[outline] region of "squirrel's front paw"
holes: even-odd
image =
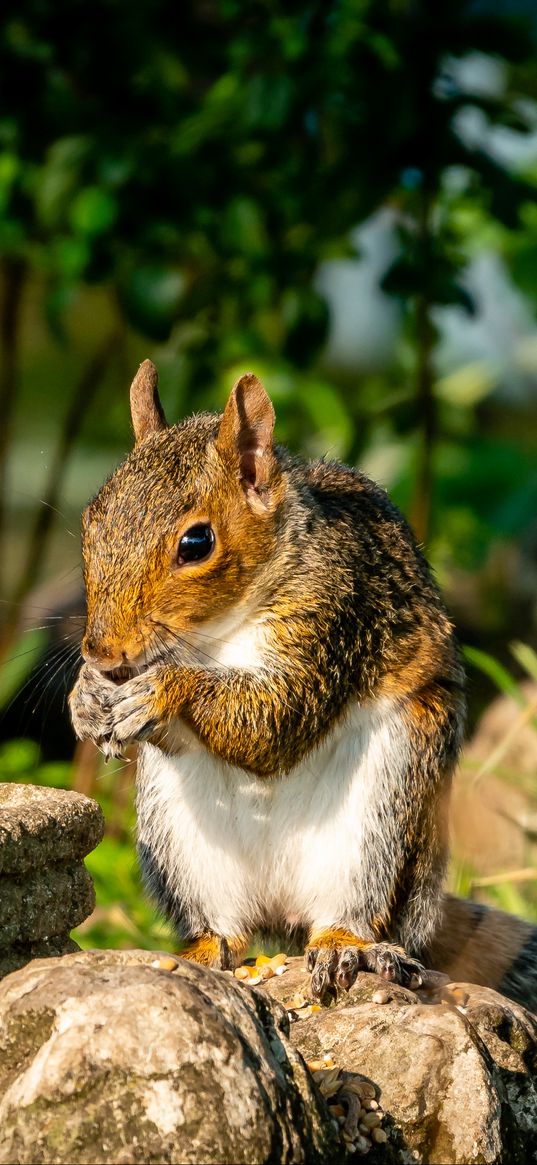
[[[359,972],[364,971],[376,973],[386,980],[411,988],[417,988],[425,985],[429,974],[421,963],[407,955],[403,948],[390,943],[367,943],[350,934],[345,941],[331,941],[330,936],[322,936],[318,945],[313,942],[306,950],[306,965],[311,974],[311,988],[313,997],[325,1002],[336,995],[338,988],[349,989],[354,983]]]
[[[156,677],[154,673],[145,672],[115,688],[114,699],[111,710],[111,725],[107,739],[101,741],[100,746],[105,755],[121,756],[124,748],[128,743],[145,740],[152,736],[161,720],[158,709]]]
[[[115,688],[112,682],[106,680],[101,672],[84,663],[69,697],[69,707],[74,730],[79,740],[92,740],[98,747],[102,747],[102,742],[109,736],[112,729],[112,707],[111,702],[115,693]]]

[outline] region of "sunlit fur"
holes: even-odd
[[[82,680],[71,704],[82,734],[121,748],[127,723],[132,737],[152,739],[141,749],[138,802],[138,845],[147,882],[183,936],[192,940],[208,932],[241,944],[254,927],[346,928],[364,939],[392,939],[419,954],[429,942],[438,918],[447,848],[446,806],[450,780],[460,746],[464,708],[463,679],[451,627],[426,564],[405,521],[381,489],[359,472],[331,462],[305,463],[272,443],[272,405],[253,377],[239,395],[233,393],[223,418],[205,414],[168,429],[143,425],[143,438],[89,506],[84,519],[83,547],[89,613],[83,654],[103,674],[126,663],[134,677],[117,689],[106,686],[106,729],[98,727],[99,676]],[[215,552],[203,563],[177,567],[177,547],[182,531],[200,521],[213,524]]]

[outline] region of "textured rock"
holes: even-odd
[[[55,955],[76,949],[69,937],[70,930],[84,920],[93,910],[95,899],[92,882],[82,859],[101,839],[104,826],[101,810],[95,802],[76,793],[27,785],[0,784],[0,977],[36,957]]]
[[[86,918],[94,908],[95,898],[92,880],[83,863],[71,863],[64,866],[52,866],[24,879],[0,878],[0,951],[16,942],[35,942],[68,932]]]
[[[181,961],[173,973],[150,966],[156,957],[146,952],[82,952],[62,958],[36,962],[6,978],[0,986],[0,1163],[74,1163],[260,1162],[336,1162],[342,1159],[338,1133],[297,1052],[286,1037],[287,1018],[281,1008],[266,996],[250,991],[224,975]]]
[[[0,979],[14,971],[19,969],[34,959],[48,958],[74,952],[80,949],[76,943],[68,937],[56,936],[51,939],[28,943],[16,943],[4,950],[0,950]]]
[[[26,784],[0,783],[0,873],[18,875],[56,864],[80,860],[94,849],[103,836],[104,826],[102,811],[95,801],[71,791],[52,789]]]
[[[452,1003],[427,1003],[405,988],[389,987],[376,976],[361,974],[348,994],[341,997],[335,1007],[323,1010],[292,1025],[291,1038],[306,1059],[317,1059],[330,1050],[337,1064],[350,1071],[363,1073],[376,1084],[386,1116],[383,1125],[398,1161],[435,1163],[509,1165],[533,1160],[537,1145],[537,1020],[531,1013],[490,989],[464,984],[451,985]],[[298,958],[283,977],[269,980],[264,990],[285,1004],[298,992],[307,995],[308,979]],[[389,999],[383,1005],[373,1002],[376,993]]]

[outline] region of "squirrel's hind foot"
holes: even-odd
[[[225,937],[209,932],[196,937],[179,953],[181,957],[207,967],[222,970],[233,970],[240,962],[247,949],[247,940],[241,936]]]
[[[389,943],[373,943],[361,939],[349,932],[329,931],[312,938],[306,950],[306,967],[311,973],[311,988],[313,997],[320,1002],[326,1003],[336,996],[338,989],[350,990],[360,971],[373,972],[387,981],[415,989],[425,985],[428,973],[421,963],[407,955],[403,948]]]

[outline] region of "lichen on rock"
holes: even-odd
[[[82,952],[57,959],[38,961],[5,979],[0,986],[0,1163],[122,1162],[311,1162],[344,1160],[338,1134],[301,1058],[288,1039],[286,1012],[266,996],[251,992],[229,978],[182,961],[172,974],[151,965],[155,957],[145,952]]]

